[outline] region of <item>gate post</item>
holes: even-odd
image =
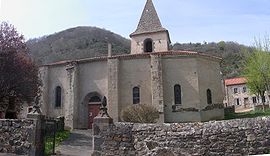
[[[92,156],[101,155],[102,150],[101,147],[101,146],[104,142],[104,138],[102,137],[102,133],[106,132],[106,130],[108,130],[113,123],[113,119],[108,115],[107,110],[107,106],[106,108],[107,102],[106,97],[104,97],[102,103],[102,105],[100,109],[99,115],[94,118],[93,127],[93,134],[92,141],[93,151]]]
[[[32,144],[30,154],[30,156],[44,156],[45,150],[45,116],[40,113],[39,108],[34,108],[33,112],[27,114],[27,118],[35,120],[34,121],[34,133],[31,140]]]

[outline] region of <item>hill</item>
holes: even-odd
[[[68,60],[99,56],[103,56],[107,55],[107,44],[108,42],[112,43],[113,49],[112,47],[113,55],[129,53],[130,49],[130,40],[124,38],[116,34],[106,30],[95,27],[77,27],[61,31],[61,32],[27,41],[27,44],[30,50],[31,55],[38,64],[44,64],[64,60]]]
[[[58,33],[27,41],[27,44],[30,50],[30,54],[38,64],[43,64],[50,63],[63,60],[72,60],[76,59],[93,57],[98,56],[107,56],[107,44],[108,42],[112,43],[113,47],[113,55],[126,54],[130,52],[130,40],[122,37],[121,36],[107,30],[102,29],[95,27],[77,27],[62,31]],[[176,43],[170,47],[175,50],[187,50],[200,52],[207,53],[211,55],[219,56],[223,58],[221,65],[221,69],[224,76],[226,78],[236,77],[240,75],[240,71],[242,70],[241,63],[244,57],[243,55],[243,51],[252,51],[252,47],[248,47],[244,45],[241,45],[235,42],[226,42],[222,41],[217,43],[213,42],[211,43],[182,43],[184,44]]]

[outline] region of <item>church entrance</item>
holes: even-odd
[[[88,107],[88,113],[89,111],[88,116],[88,128],[91,129],[92,129],[92,126],[94,118],[95,117],[98,115],[101,104],[99,103],[97,104],[89,104]]]
[[[91,92],[87,94],[86,95],[82,101],[82,105],[80,105],[78,112],[78,128],[81,129],[92,129],[93,119],[98,115],[99,111],[102,101],[102,96],[100,93],[96,92]]]
[[[93,96],[89,99],[88,108],[88,128],[91,129],[92,129],[92,126],[94,119],[98,114],[100,109],[101,103],[101,98],[98,96]]]

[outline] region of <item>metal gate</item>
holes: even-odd
[[[53,150],[49,151],[50,152],[46,154],[53,155],[55,155],[55,143],[56,135],[57,127],[56,120],[54,119],[45,119],[45,140],[46,138],[45,142],[50,145],[46,145],[51,147],[49,148]]]

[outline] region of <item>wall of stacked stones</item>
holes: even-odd
[[[108,129],[100,132],[100,136],[103,137],[104,141],[101,147],[101,151],[102,155],[164,155],[168,156],[179,155],[231,155],[239,156],[242,155],[270,153],[270,117],[259,117],[261,118],[231,120],[225,121],[214,121],[202,123],[187,123],[165,124],[140,124],[116,123]]]
[[[3,153],[13,153],[21,155],[27,155],[31,152],[31,148],[33,140],[33,135],[35,135],[34,131],[35,129],[35,121],[30,119],[24,120],[6,120],[2,119],[1,121],[0,119],[0,154]]]

